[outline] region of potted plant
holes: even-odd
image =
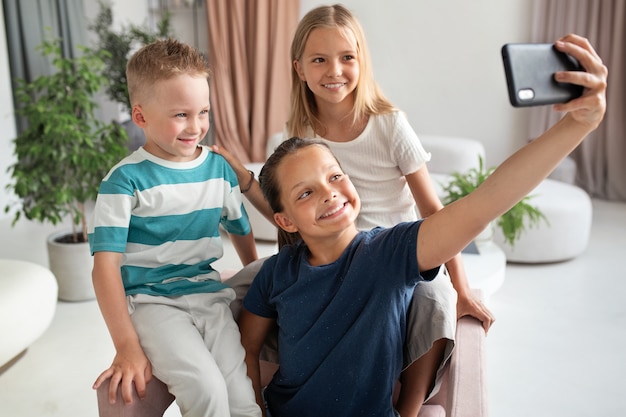
[[[73,259],[82,259],[83,267],[71,266],[56,270],[60,262],[58,250],[49,255],[50,267],[59,282],[59,299],[76,300],[93,298],[93,291],[90,278],[92,261],[88,249],[85,205],[96,198],[101,180],[111,167],[127,154],[127,135],[123,128],[115,123],[104,123],[94,114],[97,106],[95,95],[107,81],[100,71],[103,67],[102,52],[94,52],[82,47],[84,54],[75,58],[63,58],[60,39],[45,40],[39,47],[45,57],[51,60],[55,69],[55,73],[41,76],[30,82],[18,79],[15,94],[16,113],[24,117],[29,125],[14,139],[16,162],[8,168],[12,179],[7,186],[21,201],[16,204],[10,204],[5,207],[5,212],[10,212],[14,206],[18,205],[13,224],[23,216],[27,219],[56,225],[71,217],[72,231],[54,235],[54,239],[49,239],[48,249],[62,242],[80,247],[82,257],[76,254],[70,255]],[[73,271],[83,271],[79,284],[72,283],[73,279],[67,275]],[[73,290],[78,286],[78,292]]]
[[[170,14],[166,12],[157,24],[156,30],[151,30],[146,27],[132,24],[120,26],[117,30],[113,30],[113,15],[110,3],[99,1],[99,11],[95,19],[88,27],[97,37],[95,48],[99,51],[108,51],[103,57],[104,64],[102,72],[107,81],[104,90],[108,98],[119,105],[119,109],[121,116],[120,120],[130,137],[129,149],[134,150],[145,143],[145,137],[142,130],[137,127],[130,119],[129,114],[131,108],[126,81],[126,67],[128,59],[132,52],[138,48],[154,41],[159,38],[167,38],[171,33]]]
[[[532,227],[538,225],[541,220],[548,221],[538,208],[528,202],[534,197],[529,194],[516,204],[508,211],[498,218],[495,223],[501,230],[506,242],[513,247],[515,242],[528,227]],[[479,164],[478,168],[473,168],[464,173],[452,173],[452,180],[446,184],[442,184],[444,194],[441,202],[446,205],[467,195],[477,188],[495,169],[495,167],[485,169],[483,159],[479,155]]]
[[[94,32],[97,37],[96,48],[101,51],[108,51],[107,55],[103,57],[104,65],[102,73],[108,79],[104,91],[111,100],[120,104],[125,111],[130,111],[131,106],[128,94],[126,79],[126,64],[131,53],[137,48],[150,43],[159,38],[167,38],[170,34],[170,16],[167,12],[158,23],[155,31],[145,27],[131,24],[127,26],[122,25],[118,30],[113,30],[113,15],[110,3],[99,1],[99,11],[94,21],[89,25],[89,29]]]

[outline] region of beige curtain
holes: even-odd
[[[243,162],[261,162],[265,160],[265,148],[267,139],[271,134],[282,130],[288,116],[290,84],[290,71],[289,52],[291,41],[299,16],[299,0],[207,0],[209,39],[209,61],[212,73],[210,78],[212,109],[214,121],[215,143],[228,149]]]
[[[568,33],[576,33],[588,38],[605,63],[609,70],[607,97],[607,110],[604,121],[598,129],[571,154],[577,165],[577,183],[593,196],[604,199],[626,201],[626,83],[624,79],[626,72],[626,0],[534,0],[532,37],[534,42],[551,42]],[[561,117],[550,109],[550,105],[531,109],[530,118],[530,138],[534,138]]]

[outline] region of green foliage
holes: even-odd
[[[498,218],[496,224],[500,227],[507,242],[512,246],[525,230],[527,226],[532,227],[538,225],[541,220],[548,222],[546,218],[537,207],[533,206],[528,202],[534,197],[531,195],[525,197],[508,211]],[[445,206],[469,194],[485,181],[488,176],[495,170],[495,167],[485,169],[483,159],[479,155],[479,167],[470,169],[467,173],[452,173],[453,180],[443,187],[444,194],[446,194],[442,201]]]
[[[131,107],[128,95],[125,70],[129,55],[136,49],[159,38],[165,38],[169,36],[171,28],[169,14],[165,14],[163,18],[158,22],[156,31],[152,31],[146,27],[135,25],[122,26],[119,31],[112,30],[113,20],[112,8],[108,2],[99,1],[100,9],[95,21],[88,27],[97,35],[98,40],[96,47],[98,51],[108,51],[103,59],[104,65],[102,73],[107,80],[105,91],[110,99],[123,105],[129,111]]]
[[[23,215],[26,219],[57,224],[69,215],[73,219],[74,240],[78,241],[77,225],[82,224],[82,237],[86,242],[86,229],[84,204],[95,199],[101,180],[110,168],[127,154],[127,135],[123,128],[115,123],[105,124],[97,118],[94,112],[97,106],[94,96],[107,81],[101,73],[104,53],[89,51],[82,47],[83,55],[73,59],[63,58],[60,39],[45,40],[38,48],[53,63],[55,70],[54,74],[41,76],[29,83],[20,79],[15,92],[17,113],[25,117],[29,126],[14,140],[16,161],[8,170],[12,178],[6,189],[12,190],[21,200],[22,205],[15,215],[13,224]],[[11,211],[11,205],[7,205],[5,212]]]

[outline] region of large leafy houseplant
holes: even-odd
[[[30,220],[49,222],[55,225],[71,216],[73,228],[70,241],[75,242],[87,241],[87,230],[85,204],[95,199],[101,180],[110,168],[127,154],[127,133],[117,123],[103,123],[95,114],[96,105],[95,94],[105,85],[106,79],[101,73],[103,66],[103,52],[84,50],[83,55],[73,58],[67,58],[62,55],[61,42],[57,39],[47,39],[39,47],[44,56],[50,59],[55,69],[52,74],[39,76],[31,82],[18,79],[15,92],[16,112],[27,120],[28,126],[14,139],[16,162],[9,167],[11,181],[7,187],[20,199],[21,204],[15,214],[14,223],[22,216]],[[5,213],[13,209],[11,204],[5,208]]]
[[[122,25],[117,29],[113,29],[113,14],[110,2],[99,1],[99,13],[88,28],[97,36],[95,48],[99,51],[108,51],[103,58],[104,64],[102,72],[106,79],[105,93],[111,100],[120,104],[126,111],[130,111],[131,107],[127,89],[126,76],[126,65],[130,55],[135,49],[161,38],[167,38],[171,33],[170,13],[165,13],[157,23],[156,30],[152,30],[146,27],[134,24]]]
[[[509,245],[514,246],[515,242],[528,227],[532,227],[538,225],[541,220],[548,221],[540,210],[529,202],[534,196],[528,195],[516,204],[508,211],[499,217],[495,222],[497,226],[501,228],[503,236]],[[469,194],[485,181],[488,176],[495,170],[495,167],[485,168],[483,159],[479,155],[479,164],[478,168],[473,168],[464,173],[460,173],[456,172],[452,174],[452,180],[446,184],[442,185],[444,194],[442,201],[445,206]]]

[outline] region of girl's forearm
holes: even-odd
[[[572,152],[593,129],[575,120],[567,115],[542,135],[513,154],[498,167],[470,197],[476,207],[474,213],[481,214],[480,219],[485,225],[493,219],[507,211],[517,202],[533,190],[541,181],[547,177],[566,156]]]
[[[463,263],[461,254],[457,254],[456,256],[452,258],[445,264],[449,274],[451,283],[455,290],[460,296],[464,296],[471,292],[470,286],[467,277]]]

